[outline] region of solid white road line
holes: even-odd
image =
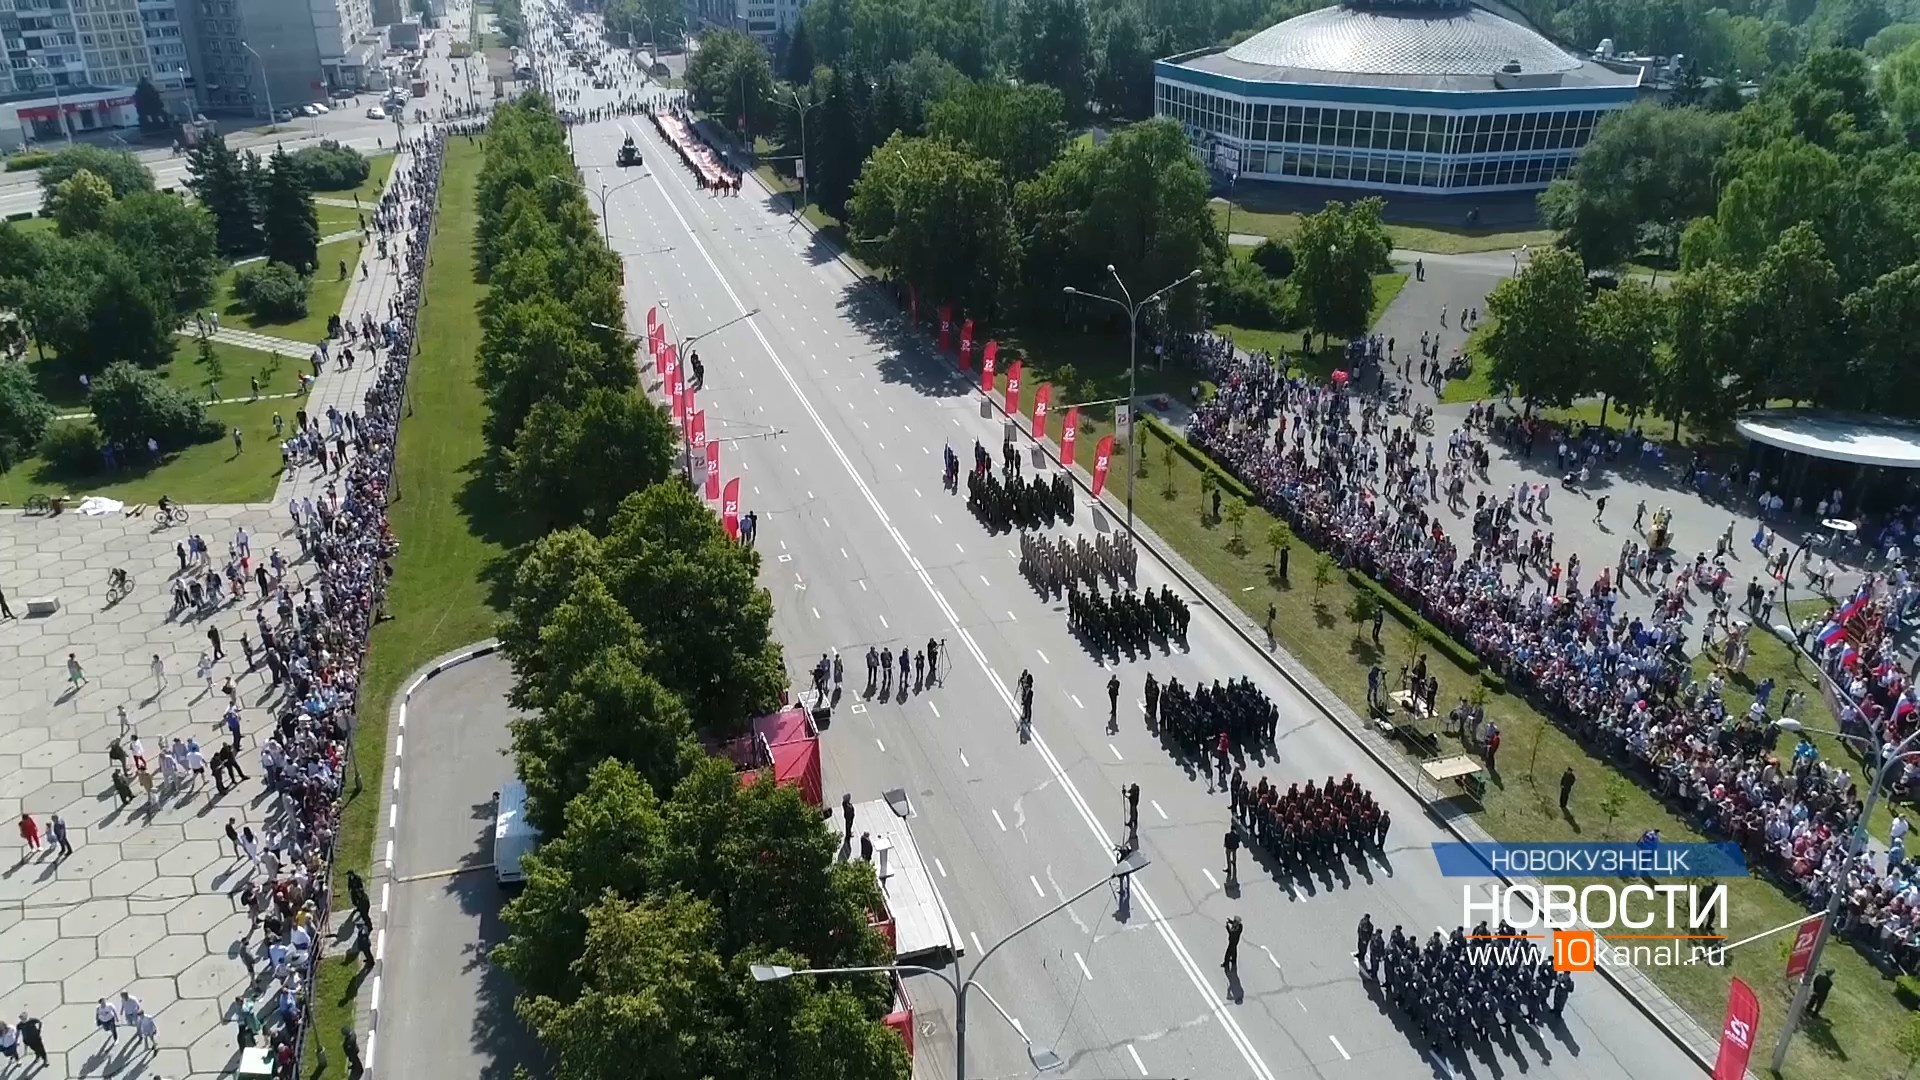
[[[976,955],[983,952],[981,942],[976,933],[969,931],[969,937],[973,944]]]
[[[1084,976],[1087,981],[1092,981],[1093,977],[1089,968],[1081,954],[1076,951],[1073,955]]]
[[[1109,748],[1116,760],[1124,762],[1124,758],[1121,753],[1113,743],[1108,743]]]
[[[1162,820],[1167,820],[1168,816],[1164,810],[1156,800],[1149,800],[1153,808]]]
[[[970,762],[963,750],[959,755],[963,768],[970,768]]]
[[[1134,1046],[1131,1044],[1127,1044],[1126,1048],[1134,1063],[1142,1076],[1144,1077],[1148,1075],[1148,1070]]]
[[[1340,1054],[1343,1060],[1352,1060],[1351,1056],[1337,1038],[1329,1033],[1329,1038],[1335,1048]]]
[[[1209,869],[1203,868],[1202,872],[1209,884],[1214,889],[1219,889],[1219,882]]]
[[[1050,660],[1042,650],[1036,649],[1036,653],[1044,663],[1051,664]]]
[[[1035,876],[1030,875],[1030,881],[1035,889],[1037,895],[1045,899],[1046,894],[1044,889],[1040,884]]]
[[[885,530],[908,559],[922,583],[1011,715],[1020,715],[1015,698],[920,562],[915,558],[878,499],[776,351],[674,201],[659,173],[651,176],[675,218],[793,394]],[[1210,974],[1201,968],[1150,894],[1144,882],[1134,882],[1131,894],[1257,1080],[1274,1080],[1273,1073],[1226,1006]],[[1032,743],[1078,813],[1104,858],[1114,849],[1113,839],[1037,729],[1031,733]],[[642,133],[651,146],[654,139]],[[642,131],[636,122],[631,129]]]
[[[947,871],[945,870],[944,865],[938,857],[935,857],[936,868],[943,879],[948,877]]]
[[[1004,833],[1008,829],[997,808],[991,810],[992,815],[997,824]]]

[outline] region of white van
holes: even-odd
[[[500,791],[495,794],[496,814],[494,845],[494,865],[499,883],[504,887],[524,883],[523,858],[539,844],[539,832],[526,817],[526,791],[523,783],[516,778],[511,778],[504,783]]]

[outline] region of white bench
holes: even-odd
[[[26,612],[28,617],[44,617],[54,615],[59,609],[60,605],[58,599],[53,597],[30,598],[26,602]]]

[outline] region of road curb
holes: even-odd
[[[363,1008],[364,1020],[355,1026],[365,1031],[362,1060],[368,1075],[374,1073],[384,965],[384,949],[393,880],[393,856],[399,821],[399,801],[407,710],[412,696],[424,684],[457,666],[498,652],[501,648],[498,638],[490,638],[456,649],[433,660],[410,677],[389,710],[389,746],[390,780],[383,788],[381,802],[388,823],[378,857],[370,866],[369,890],[378,885],[378,923],[373,929],[375,963],[370,981],[370,991]]]

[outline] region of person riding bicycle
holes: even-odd
[[[109,587],[111,592],[124,592],[128,587],[128,574],[124,568],[116,567],[110,573]]]
[[[158,504],[160,516],[164,519],[171,515],[173,509],[173,505],[170,496],[163,494],[158,501]]]

